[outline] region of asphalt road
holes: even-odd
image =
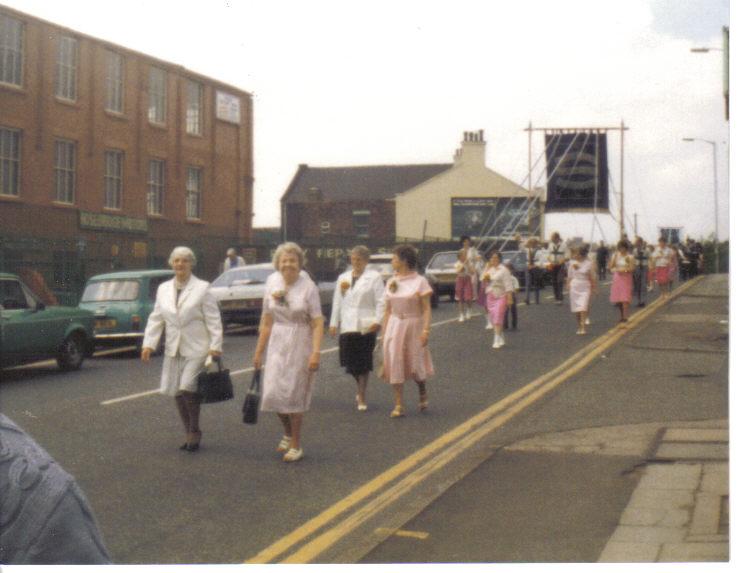
[[[250,364],[257,337],[251,329],[225,336],[225,365],[232,370],[237,398],[231,402],[203,406],[201,417],[203,440],[198,454],[182,453],[180,423],[171,399],[156,394],[161,357],[145,366],[131,352],[88,359],[80,372],[60,373],[52,364],[4,371],[1,386],[3,411],[29,433],[77,479],[90,501],[115,563],[240,563],[259,555],[292,532],[307,531],[305,524],[342,500],[354,499],[382,475],[389,486],[396,482],[387,473],[492,404],[501,401],[550,370],[612,328],[618,313],[608,302],[608,285],[602,285],[593,307],[591,331],[587,336],[575,336],[576,325],[567,304],[560,306],[546,297],[541,305],[519,306],[519,330],[507,333],[507,347],[491,350],[492,336],[480,315],[460,325],[454,305],[444,302],[433,312],[431,350],[437,374],[428,384],[430,408],[424,415],[415,412],[415,388],[406,385],[407,417],[391,420],[392,393],[380,380],[370,380],[368,412],[360,413],[354,409],[354,381],[339,369],[335,340],[326,337],[320,373],[311,409],[304,422],[304,460],[286,465],[274,450],[282,433],[276,417],[262,414],[256,427],[241,424],[240,407],[250,379]],[[543,428],[553,431],[579,426],[578,416],[589,417],[594,411],[583,408],[583,393],[575,393],[556,409],[537,405],[518,414],[498,430],[502,440],[510,441]],[[624,408],[611,400],[635,401],[633,395],[591,393],[586,395],[592,408],[606,408],[614,422],[638,417],[633,404]],[[539,500],[520,491],[521,512],[537,514]],[[369,562],[401,561],[390,548],[388,554],[368,554]],[[615,508],[629,492],[629,483],[613,495]],[[539,553],[516,554],[516,561],[542,560]],[[467,559],[453,558],[449,560],[477,560],[471,549]],[[594,551],[579,553],[586,561]],[[564,392],[548,400],[563,400]]]

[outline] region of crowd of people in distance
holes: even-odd
[[[432,287],[419,271],[419,254],[411,244],[395,246],[391,262],[394,273],[385,283],[379,271],[368,268],[370,250],[362,245],[352,248],[349,268],[337,278],[328,332],[333,337],[338,336],[339,363],[356,382],[355,409],[366,412],[368,381],[379,353],[383,359],[377,375],[392,387],[394,402],[391,418],[405,416],[404,383],[412,381],[418,392],[418,411],[423,412],[429,408],[427,380],[435,374],[429,347]],[[305,254],[299,245],[289,242],[278,246],[273,259],[275,271],[266,281],[257,343],[253,358],[254,369],[262,371],[264,384],[260,410],[276,413],[283,431],[276,449],[287,463],[303,458],[301,440],[304,415],[309,410],[315,378],[320,365],[324,323],[317,286],[305,269]],[[678,277],[689,278],[701,271],[703,259],[699,244],[668,245],[662,237],[656,245],[648,245],[638,236],[632,243],[624,236],[613,249],[571,241],[567,245],[556,231],[545,244],[535,237],[520,242],[527,263],[524,273],[524,304],[540,304],[540,294],[549,278],[555,304],[562,305],[567,292],[579,335],[586,335],[590,309],[599,285],[611,272],[610,302],[619,308],[619,326],[626,325],[634,294],[640,307],[645,305],[646,292],[659,287],[661,297],[667,297]],[[166,340],[159,392],[173,397],[187,436],[180,448],[191,453],[199,450],[202,433],[199,425],[200,403],[196,380],[207,357],[219,359],[222,353],[223,329],[218,307],[205,282],[192,275],[196,255],[187,247],[176,247],[169,258],[175,277],[160,286],[145,332],[140,358],[148,362],[162,335]],[[504,261],[498,249],[482,254],[469,237],[462,237],[457,255],[455,293],[461,323],[471,319],[476,302],[485,310],[486,330],[493,330],[493,350],[505,346],[504,330],[518,328],[517,295],[521,288],[511,261]],[[232,248],[222,266],[226,269],[245,264]]]

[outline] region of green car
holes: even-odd
[[[93,333],[94,317],[91,312],[72,307],[58,306],[47,306],[37,298],[18,276],[7,273],[0,273],[0,367],[7,367],[54,357],[62,370],[75,370],[80,368],[85,358],[92,353],[94,342]]]
[[[140,349],[148,317],[154,306],[157,290],[160,284],[171,279],[174,275],[173,270],[131,270],[97,275],[89,279],[84,289],[79,308],[93,312],[95,319],[95,341],[97,345],[134,344]]]

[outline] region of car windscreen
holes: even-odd
[[[82,296],[81,302],[125,301],[132,301],[137,299],[139,294],[139,284],[138,280],[129,279],[125,280],[109,280],[92,282],[87,285]]]
[[[433,269],[453,268],[457,260],[457,252],[451,252],[449,253],[438,253],[434,255],[428,265],[428,268]]]
[[[367,266],[368,269],[377,271],[382,274],[393,274],[393,269],[391,263],[387,262],[369,262]]]
[[[236,283],[241,284],[260,284],[265,283],[267,279],[275,270],[272,268],[238,268],[227,272],[218,277],[210,286],[219,287],[229,287]]]

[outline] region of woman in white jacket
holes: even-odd
[[[371,253],[365,246],[355,246],[350,253],[351,269],[340,275],[336,283],[330,322],[330,335],[335,336],[339,328],[339,353],[340,365],[345,367],[346,371],[354,377],[357,383],[356,405],[359,411],[367,411],[366,392],[369,373],[373,368],[373,352],[376,342],[376,334],[380,328],[384,312],[384,283],[379,272],[366,269]]]
[[[201,435],[199,425],[200,397],[197,393],[197,378],[204,365],[207,356],[220,357],[222,353],[223,331],[218,304],[209,291],[209,283],[199,279],[192,274],[192,268],[196,262],[194,252],[186,247],[176,247],[170,255],[169,262],[175,273],[174,279],[161,284],[158,289],[154,308],[148,319],[141,354],[141,360],[147,363],[163,332],[165,333],[165,353],[161,377],[160,393],[175,397],[176,405],[187,434],[186,441],[180,449],[192,452],[199,450]]]

